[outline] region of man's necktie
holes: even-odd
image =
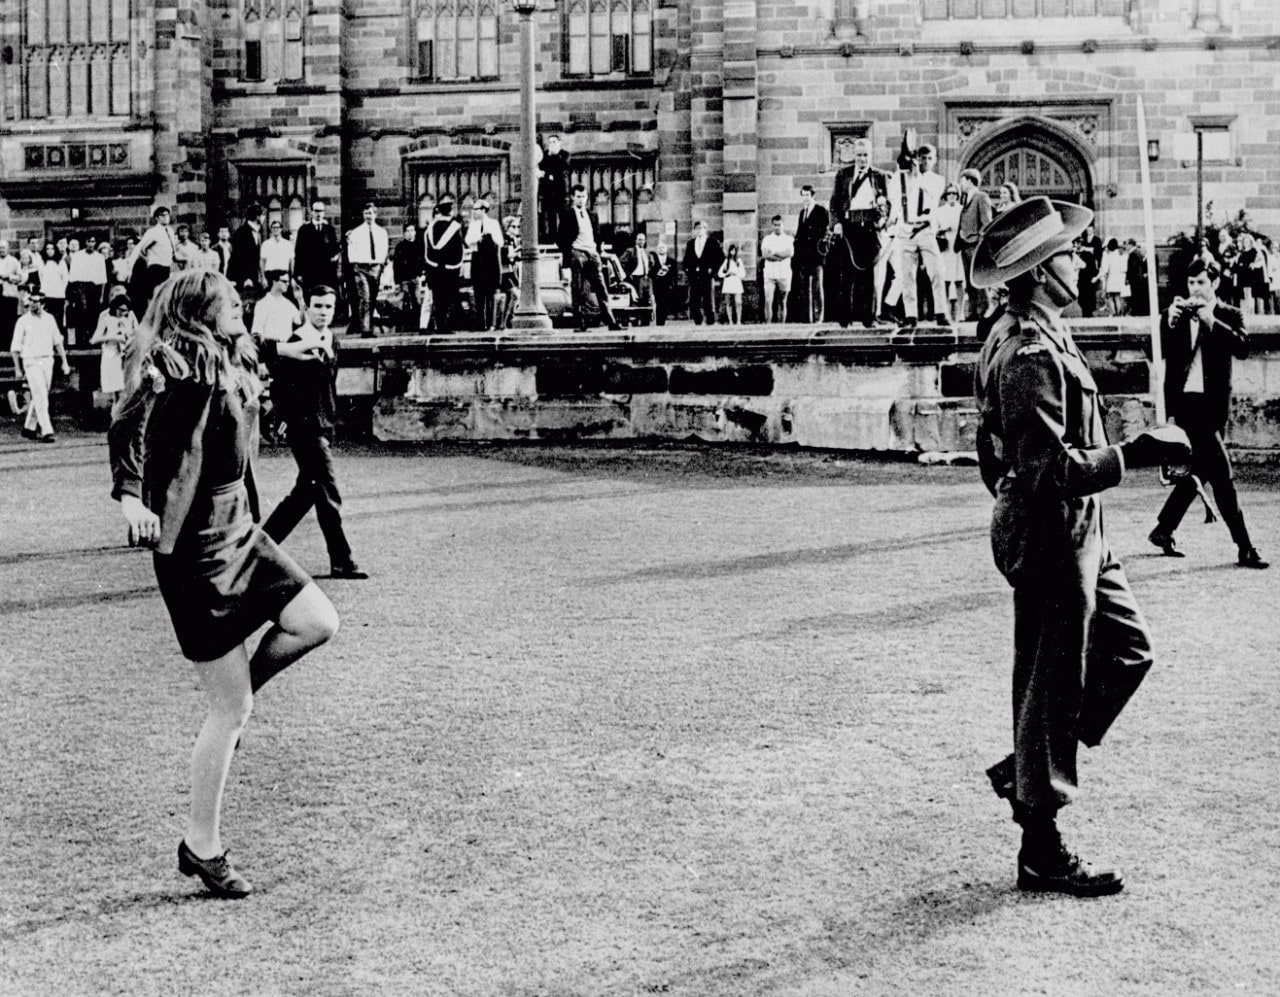
[[[923,186],[919,186],[917,190],[917,210],[916,215],[917,221],[924,212],[924,193]]]
[[[370,260],[373,264],[377,262],[377,250],[373,227],[370,224],[369,229]]]

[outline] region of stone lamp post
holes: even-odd
[[[540,295],[537,202],[536,109],[535,105],[536,25],[534,18],[538,9],[538,0],[512,0],[512,5],[520,17],[521,67],[521,166],[522,188],[521,211],[520,298],[512,320],[512,328],[524,330],[548,330],[553,326]]]

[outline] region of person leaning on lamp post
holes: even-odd
[[[1162,316],[1161,331],[1165,369],[1164,388],[1168,411],[1175,422],[1186,430],[1192,446],[1190,473],[1179,478],[1161,511],[1148,540],[1167,556],[1180,557],[1173,535],[1197,493],[1194,475],[1212,487],[1221,515],[1238,549],[1238,567],[1264,569],[1270,566],[1253,546],[1236,493],[1231,462],[1222,437],[1230,411],[1233,358],[1243,358],[1247,353],[1247,336],[1241,311],[1216,299],[1217,263],[1194,259],[1185,272],[1189,298],[1177,297]]]
[[[12,348],[17,376],[26,378],[30,399],[22,432],[24,436],[45,443],[56,442],[49,412],[49,392],[52,379],[55,352],[60,359],[63,376],[71,374],[62,336],[54,317],[43,309],[44,296],[40,290],[31,290],[27,298],[27,313],[19,317],[14,328]]]
[[[1120,483],[1127,469],[1184,461],[1190,452],[1186,433],[1174,426],[1152,428],[1117,446],[1107,444],[1098,388],[1060,313],[1077,298],[1072,243],[1093,216],[1087,208],[1036,196],[1011,207],[984,230],[976,247],[971,277],[977,287],[1008,286],[1009,306],[993,322],[974,373],[979,416],[977,444],[982,481],[996,498],[990,532],[995,563],[1014,590],[1013,752],[986,773],[997,795],[1008,800],[1022,832],[1017,881],[1020,889],[1090,896],[1117,893],[1124,885],[1119,871],[1096,869],[1065,847],[1056,824],[1057,812],[1077,795],[1077,745],[1097,746],[1153,663],[1149,630],[1104,532],[1098,493]]]

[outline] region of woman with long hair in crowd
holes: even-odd
[[[126,358],[125,394],[117,405],[109,437],[114,493],[127,523],[130,542],[154,546],[154,571],[183,655],[193,663],[208,699],[208,711],[191,756],[191,799],[186,833],[178,847],[178,869],[187,876],[198,876],[213,894],[230,898],[246,897],[253,888],[230,864],[220,836],[220,811],[230,760],[252,709],[254,693],[270,678],[334,635],[339,622],[332,604],[311,579],[260,529],[252,466],[257,440],[259,383],[256,354],[245,328],[238,294],[225,278],[209,270],[178,273],[157,288]],[[272,623],[250,656],[245,642],[263,623]]]
[[[725,310],[724,317],[727,324],[740,325],[742,318],[742,299],[744,291],[745,266],[740,259],[738,245],[730,244],[723,262],[717,275],[722,282],[721,291]]]

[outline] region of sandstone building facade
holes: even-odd
[[[1266,0],[544,0],[538,16],[540,130],[559,132],[605,223],[681,244],[698,218],[753,257],[772,214],[794,215],[801,184],[812,183],[823,200],[854,137],[870,136],[879,165],[890,166],[905,128],[939,147],[942,173],[977,167],[990,187],[1010,177],[1024,190],[1082,201],[1097,209],[1102,236],[1141,236],[1140,156],[1149,158],[1158,234],[1195,225],[1195,168],[1179,158],[1186,135],[1212,132],[1204,195],[1223,211],[1248,210],[1261,230],[1280,233],[1280,5]],[[348,225],[372,199],[392,226],[415,217],[424,194],[491,195],[510,211],[518,196],[518,17],[504,0],[13,0],[0,6],[0,234],[20,238],[84,231],[115,237],[140,228],[154,203],[174,205],[178,221],[236,223],[246,201],[259,200],[291,228],[312,196],[325,197]],[[1137,97],[1145,101],[1151,149],[1137,148]]]

